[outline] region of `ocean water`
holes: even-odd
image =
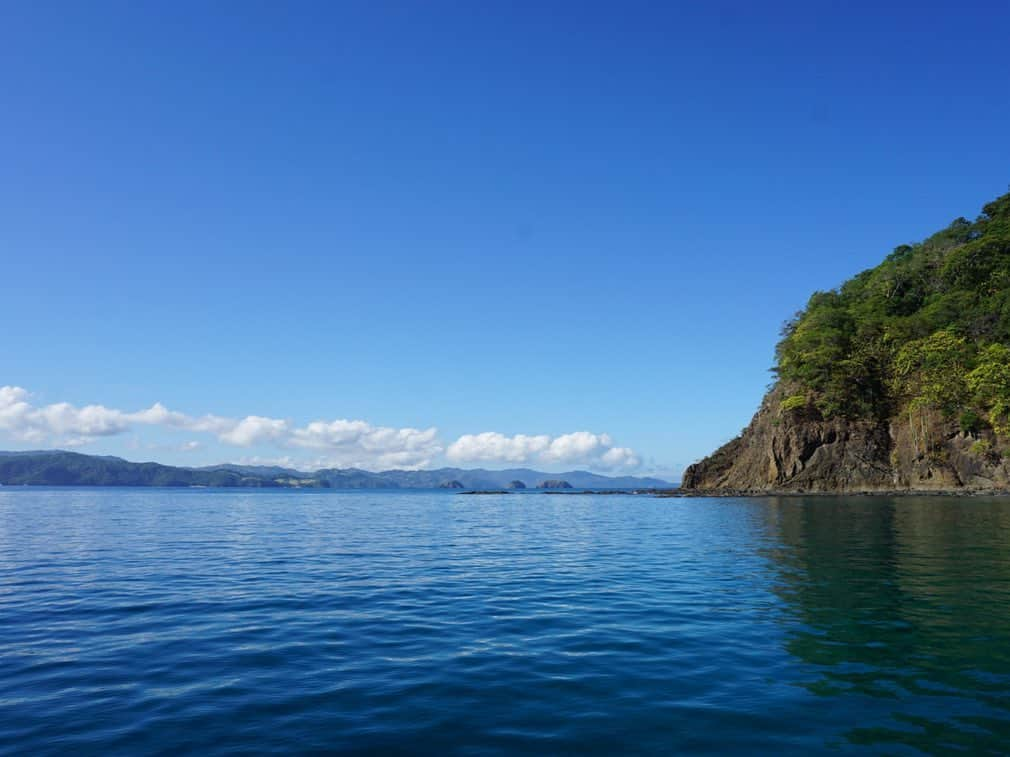
[[[473,497],[444,492],[382,492],[0,488],[0,752],[15,754],[342,752],[492,754],[517,753],[1010,753],[1010,499],[907,498],[655,499],[646,497],[524,494]]]

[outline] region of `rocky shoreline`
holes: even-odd
[[[529,492],[536,495],[565,495],[569,496],[586,495],[600,496],[615,495],[629,495],[684,499],[695,498],[754,498],[785,497],[798,498],[864,497],[1010,497],[1010,489],[1002,488],[994,489],[942,488],[938,489],[877,489],[834,491],[773,490],[765,489],[665,489],[545,491]],[[461,495],[510,495],[516,492],[505,490],[476,490],[457,492]]]
[[[909,428],[907,418],[897,417],[874,421],[843,419],[824,420],[809,409],[793,410],[784,408],[789,392],[777,385],[767,394],[755,416],[739,436],[685,471],[679,492],[687,489],[704,497],[727,493],[734,496],[802,494],[855,495],[870,493],[878,495],[979,494],[993,495],[1010,490],[1010,459],[994,453],[999,441],[990,429],[970,434],[958,428],[958,420],[935,413],[924,417],[922,427]],[[931,448],[925,452],[913,433],[931,439]]]
[[[1001,497],[1010,496],[1010,489],[970,489],[964,488],[952,489],[888,489],[832,491],[774,490],[721,489],[709,490],[696,489],[655,492],[653,496],[668,498],[758,498],[779,497],[820,498],[843,497]]]

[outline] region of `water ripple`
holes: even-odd
[[[648,498],[520,495],[468,498],[445,493],[20,489],[0,491],[0,752],[28,754],[320,752],[580,753],[881,751],[891,753],[1006,753],[1010,744],[1010,501],[976,499],[657,500]]]

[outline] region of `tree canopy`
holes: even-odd
[[[823,417],[886,418],[910,407],[927,407],[948,417],[962,415],[964,425],[989,425],[998,434],[1010,437],[1010,193],[987,204],[974,222],[961,218],[919,244],[898,246],[878,267],[860,273],[833,291],[814,293],[806,307],[785,325],[776,353],[776,373],[795,396],[802,393]]]

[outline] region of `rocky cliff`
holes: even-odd
[[[962,432],[956,420],[945,420],[939,412],[923,418],[897,416],[881,420],[822,419],[814,406],[786,409],[782,408],[788,392],[777,386],[768,393],[754,417],[742,434],[685,471],[680,488],[688,490],[766,493],[783,492],[839,493],[907,491],[978,491],[1010,489],[1010,463],[997,452],[998,440],[991,431]]]

